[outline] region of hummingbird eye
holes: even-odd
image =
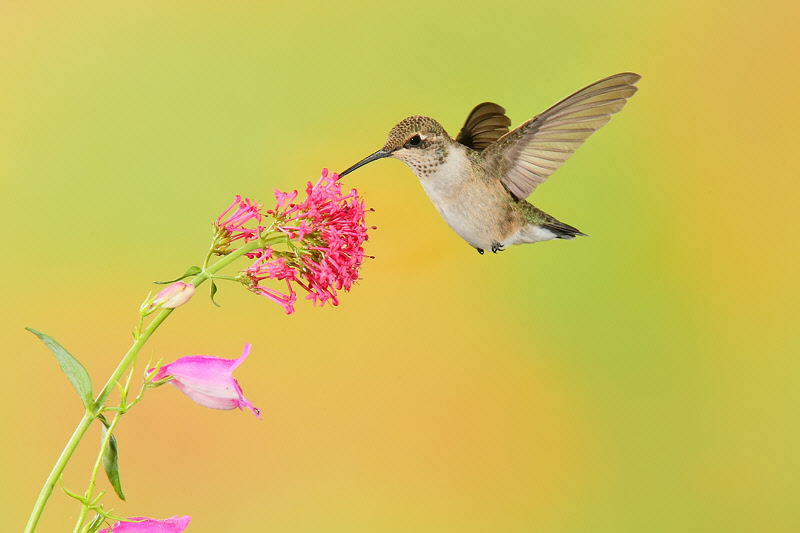
[[[405,144],[406,149],[407,148],[412,147],[416,147],[420,145],[422,141],[420,134],[416,134],[409,138]]]

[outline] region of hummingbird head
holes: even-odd
[[[370,162],[381,158],[392,157],[404,162],[419,176],[433,173],[438,165],[442,164],[446,157],[448,143],[453,142],[441,125],[433,119],[425,116],[415,115],[405,119],[392,128],[385,144],[382,148],[339,174],[343,176]]]

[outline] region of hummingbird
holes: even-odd
[[[509,132],[511,120],[505,115],[505,108],[491,102],[480,103],[472,111],[454,140],[437,121],[427,116],[417,115],[406,118],[391,129],[384,146],[339,174],[343,176],[372,161],[388,157],[402,161],[414,172],[435,208],[452,230],[482,255],[488,249],[495,253],[513,245],[557,239],[572,239],[586,234],[535,207],[525,199],[563,164],[589,136],[608,122],[613,114],[618,113],[637,90],[638,74],[628,72],[609,76],[578,91]]]

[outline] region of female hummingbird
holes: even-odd
[[[634,73],[621,73],[600,80],[571,95],[510,132],[511,122],[502,106],[489,102],[481,103],[472,110],[454,141],[433,118],[417,115],[406,118],[391,129],[386,144],[379,150],[342,172],[343,176],[372,161],[386,157],[393,157],[406,163],[419,179],[426,193],[445,222],[463,239],[482,254],[484,250],[501,251],[507,246],[556,239],[569,239],[585,235],[575,228],[559,221],[526,201],[527,197],[568,159],[589,136],[609,121],[612,114],[619,112],[634,93],[640,76]]]

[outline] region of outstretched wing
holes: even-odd
[[[575,152],[589,136],[608,122],[613,114],[620,111],[637,89],[634,85],[642,77],[634,73],[621,73],[601,80],[573,94],[504,136],[484,151],[486,164],[494,167],[505,187],[518,199],[525,199]]]
[[[505,114],[504,108],[491,102],[484,102],[475,107],[468,117],[464,125],[456,137],[456,141],[478,151],[482,150],[509,132],[511,121]]]

